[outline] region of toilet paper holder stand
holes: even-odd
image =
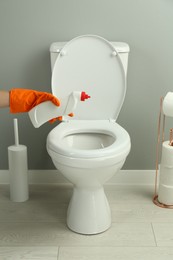
[[[154,190],[153,203],[159,207],[173,209],[173,204],[171,205],[167,205],[160,202],[159,203],[158,196],[158,185],[159,165],[159,158],[162,151],[162,149],[160,152],[160,144],[164,142],[165,131],[165,127],[166,117],[173,117],[173,92],[168,92],[166,96],[160,98],[160,107],[158,121],[157,137],[156,152],[155,172],[155,185]],[[173,146],[173,128],[170,129],[170,134],[169,145],[172,146]],[[172,101],[172,105],[171,103]]]

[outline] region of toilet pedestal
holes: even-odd
[[[107,230],[111,225],[111,214],[110,209],[103,187],[94,187],[84,188],[74,186],[73,194],[68,208],[67,217],[67,224],[69,228],[75,232],[83,234],[95,234],[103,232]]]

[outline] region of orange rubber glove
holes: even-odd
[[[60,102],[56,97],[49,93],[45,92],[41,92],[33,90],[27,89],[19,89],[15,88],[15,89],[10,90],[10,112],[13,113],[27,112],[31,110],[32,108],[41,103],[48,100],[52,102],[57,106],[60,106]]]
[[[59,117],[54,118],[50,120],[49,119],[49,123],[51,123],[51,124],[58,120],[59,121],[63,121],[63,116],[59,116]],[[74,115],[75,114],[71,113],[67,115],[70,117],[73,117]]]

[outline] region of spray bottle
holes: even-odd
[[[61,116],[66,116],[71,113],[74,112],[79,101],[84,101],[89,98],[91,97],[83,91],[82,92],[78,91],[73,91],[67,97],[60,99],[61,105],[58,107],[55,105],[50,101],[46,101],[36,106],[30,110],[28,114],[29,114],[30,119],[34,127],[37,128],[44,124],[46,122],[54,118]]]

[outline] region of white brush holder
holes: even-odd
[[[10,199],[15,202],[23,202],[27,200],[28,200],[29,196],[28,185],[28,175],[27,154],[27,147],[24,145],[19,145],[18,127],[17,120],[18,119],[14,119],[14,127],[15,145],[9,146],[8,149],[9,172],[10,176]]]

